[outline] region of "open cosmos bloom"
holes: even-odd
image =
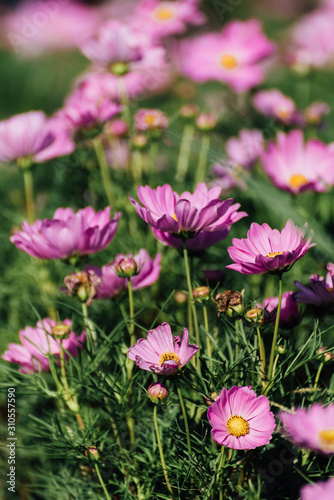
[[[170,325],[164,322],[162,325],[148,332],[146,339],[139,339],[136,344],[130,347],[127,354],[129,358],[133,360],[139,368],[159,374],[166,375],[174,375],[184,366],[188,363],[191,358],[195,355],[200,346],[188,343],[188,330],[184,328],[182,340],[177,336],[173,337]]]
[[[70,139],[63,126],[55,119],[48,119],[42,111],[30,111],[30,112],[19,114],[0,122],[0,162],[8,163],[25,160],[31,162],[43,162],[50,159],[71,153],[75,149],[75,145]]]
[[[36,220],[34,224],[30,225],[25,221],[22,225],[22,230],[11,236],[10,241],[20,249],[34,257],[42,259],[67,259],[73,257],[86,255],[98,252],[104,249],[112,240],[116,232],[118,223],[121,213],[116,213],[114,219],[110,219],[110,208],[108,205],[104,210],[96,212],[92,207],[87,207],[75,213],[71,208],[58,208],[54,214],[53,219]]]
[[[234,386],[228,390],[224,388],[215,401],[211,405],[208,410],[208,419],[212,427],[212,438],[219,444],[231,448],[239,450],[247,450],[266,445],[270,441],[275,428],[275,421],[273,413],[270,411],[269,400],[263,395],[257,396],[250,386],[240,387]]]
[[[173,191],[171,186],[167,184],[153,189],[148,186],[138,186],[138,197],[143,206],[130,197],[130,201],[134,206],[138,215],[149,224],[156,237],[165,244],[182,248],[182,238],[187,239],[187,248],[190,240],[194,242],[194,249],[204,248],[218,241],[227,235],[232,224],[248,214],[244,212],[237,212],[241,204],[233,204],[233,198],[223,201],[219,199],[221,188],[217,187],[210,189],[203,183],[199,183],[193,194],[186,192],[179,195]],[[196,247],[195,240],[199,240]]]
[[[325,407],[317,403],[312,405],[310,409],[302,408],[297,408],[296,413],[280,412],[279,417],[288,436],[297,446],[310,449],[317,452],[325,454],[334,454],[334,403]]]
[[[334,263],[328,263],[327,268],[328,272],[326,276],[326,279],[318,274],[312,274],[309,279],[310,287],[304,285],[298,281],[293,282],[300,291],[294,293],[295,301],[307,304],[312,304],[316,306],[325,306],[327,305],[334,306]]]
[[[311,238],[304,239],[305,232],[302,228],[297,228],[292,220],[288,220],[281,232],[276,229],[271,229],[269,225],[265,223],[261,226],[256,223],[252,223],[247,234],[247,238],[238,239],[234,238],[232,241],[233,246],[227,249],[230,257],[235,263],[225,267],[238,271],[242,274],[262,274],[267,273],[281,274],[289,270],[295,262],[305,255],[310,248],[316,244],[311,244]]]
[[[236,165],[240,165],[245,168],[251,168],[256,162],[262,152],[264,147],[264,140],[262,132],[259,130],[242,129],[239,133],[239,137],[232,137],[226,141],[226,151],[229,157]]]
[[[298,304],[297,303],[293,292],[289,291],[290,292],[284,292],[282,296],[281,309],[279,321],[279,326],[282,328],[291,328],[297,323],[299,316]],[[259,307],[264,310],[264,320],[267,322],[274,323],[276,318],[277,309],[278,303],[278,297],[270,297],[263,300],[263,307],[259,303]]]
[[[327,500],[332,500],[334,497],[334,477],[325,482],[319,482],[315,484],[308,484],[301,488],[301,500],[312,500],[316,499]]]
[[[277,134],[276,142],[271,142],[268,147],[266,152],[262,153],[261,158],[264,171],[278,188],[296,194],[306,190],[320,192],[327,191],[329,186],[334,184],[334,148],[332,144],[327,145],[316,139],[311,139],[304,144],[303,133],[299,130],[294,130],[287,134],[281,132]]]
[[[66,319],[60,324],[49,318],[45,318],[41,321],[38,321],[35,328],[28,326],[19,332],[21,344],[14,343],[10,343],[8,348],[2,356],[2,359],[22,366],[19,371],[29,374],[40,371],[48,371],[50,368],[49,358],[53,356],[59,361],[61,350],[61,341],[64,351],[64,358],[67,360],[69,356],[75,357],[78,353],[78,349],[82,349],[86,339],[85,331],[78,336],[74,332],[70,332],[71,320]],[[65,333],[63,340],[59,334],[63,334]]]
[[[301,125],[303,120],[300,112],[298,112],[296,105],[292,99],[286,96],[278,89],[271,89],[257,92],[253,98],[252,101],[254,108],[263,115],[275,118],[287,125],[293,125],[291,124]]]
[[[264,70],[261,64],[263,60],[274,52],[274,44],[266,38],[262,31],[259,21],[255,19],[245,21],[230,21],[223,29],[221,33],[209,33],[181,42],[179,48],[179,55],[181,71],[184,75],[196,82],[203,82],[214,80],[226,83],[236,92],[244,92],[264,81]]]

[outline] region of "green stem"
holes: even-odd
[[[128,287],[129,305],[130,325],[130,346],[134,345],[136,341],[135,336],[135,326],[133,320],[134,322],[134,308],[133,295],[133,291],[131,281],[129,277],[128,282]]]
[[[265,383],[265,366],[266,362],[265,355],[265,351],[263,339],[261,333],[260,327],[256,327],[258,340],[259,349],[260,367],[260,376],[262,385],[266,384]]]
[[[203,313],[204,323],[204,327],[207,333],[206,337],[206,341],[208,357],[210,358],[210,368],[211,370],[212,358],[212,352],[211,341],[209,335],[209,325],[207,309],[207,308],[204,302],[203,305]]]
[[[171,485],[169,480],[165,461],[163,451],[160,434],[158,425],[157,416],[157,404],[154,405],[154,410],[153,414],[154,418],[154,423],[157,441],[159,450],[161,463],[166,483],[168,489],[173,496],[173,493]]]
[[[134,150],[132,154],[132,158],[131,165],[132,175],[134,182],[135,186],[138,187],[141,183],[143,167],[143,156],[141,151],[135,150]]]
[[[270,381],[273,375],[273,368],[275,352],[277,340],[279,323],[281,310],[282,296],[282,274],[280,274],[279,277],[279,288],[278,303],[274,331],[271,350],[269,365],[268,370],[268,380]]]
[[[313,402],[316,396],[317,392],[316,392],[318,384],[320,377],[320,375],[324,365],[324,362],[321,362],[317,371],[313,388],[314,392],[313,398]]]
[[[96,342],[97,338],[97,336],[95,328],[93,324],[90,320],[88,316],[88,310],[87,306],[85,302],[82,302],[82,310],[84,321],[85,328],[86,330],[88,346],[89,346],[91,352],[94,352],[94,346]]]
[[[154,181],[156,177],[157,167],[158,149],[158,145],[159,147],[158,141],[153,139],[151,142],[149,154],[149,176],[152,182]]]
[[[108,199],[108,202],[111,207],[113,206],[115,198],[114,191],[110,174],[110,172],[106,157],[105,152],[100,139],[97,137],[93,139],[93,145],[98,162],[102,179],[105,192]]]
[[[108,492],[102,477],[99,470],[98,465],[95,461],[95,467],[96,473],[98,477],[103,490],[105,494],[107,500],[111,500],[111,498]]]
[[[225,462],[226,459],[225,448],[226,447],[222,446],[221,451],[221,455],[218,468],[217,474],[217,478],[223,469]],[[220,482],[219,489],[219,500],[223,500],[223,477],[222,473],[220,479],[219,484]]]
[[[183,131],[182,139],[178,158],[175,179],[178,182],[183,182],[187,174],[188,169],[191,150],[191,146],[193,141],[194,133],[194,125],[190,124],[186,124]]]
[[[196,188],[199,182],[203,182],[206,176],[206,167],[208,154],[210,147],[210,135],[208,134],[203,134],[201,140],[201,145],[198,162],[196,174],[195,179],[194,189]]]
[[[33,180],[32,169],[33,168],[29,167],[28,168],[24,168],[22,169],[24,181],[25,194],[26,202],[27,216],[29,224],[33,223],[35,219],[35,209],[33,189]]]
[[[179,384],[177,384],[177,390],[180,402],[181,409],[183,414],[184,421],[186,433],[187,445],[189,457],[190,460],[191,458],[191,446],[189,428],[187,415],[183,399],[181,390],[179,386]]]

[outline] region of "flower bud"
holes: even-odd
[[[218,312],[218,318],[223,313],[231,317],[242,314],[244,309],[243,304],[243,299],[244,289],[240,292],[235,292],[231,290],[226,290],[225,292],[217,294],[214,301],[216,305]]]
[[[169,393],[169,392],[165,384],[159,381],[151,384],[148,389],[148,394],[152,402],[156,404],[160,402],[163,402],[168,397]]]
[[[201,286],[196,288],[193,291],[193,298],[198,302],[202,302],[210,299],[210,291],[209,287],[205,286]]]
[[[276,349],[277,354],[285,354],[286,352],[286,346],[281,344],[277,346]]]
[[[196,125],[199,130],[203,132],[208,132],[213,131],[217,124],[217,118],[214,114],[210,113],[201,113],[197,116],[196,121]]]
[[[193,104],[189,103],[184,105],[180,108],[180,116],[185,119],[190,119],[195,118],[199,111],[197,104]]]
[[[245,318],[251,322],[262,324],[264,323],[264,321],[263,310],[259,307],[255,307],[248,310],[245,315]]]
[[[146,135],[142,134],[137,134],[132,137],[132,144],[134,148],[140,150],[144,149],[147,145],[148,143],[148,139]]]
[[[320,347],[317,351],[317,356],[323,363],[327,363],[328,362],[333,361],[333,354],[330,352],[326,350],[329,348],[322,346],[324,347]],[[328,352],[325,352],[326,351]]]
[[[70,326],[69,326],[66,324],[60,323],[51,328],[51,335],[56,339],[60,339],[62,340],[68,338],[71,332]]]
[[[129,127],[126,121],[121,119],[116,119],[106,124],[104,129],[106,133],[116,137],[122,137],[126,136],[129,130]]]
[[[213,393],[210,393],[209,397],[206,397],[205,400],[206,404],[209,406],[214,402],[212,401],[216,401],[218,394],[215,392],[211,392]]]
[[[186,302],[188,300],[188,296],[185,292],[181,291],[176,291],[174,295],[174,299],[178,304],[182,304]]]
[[[87,307],[91,305],[92,301],[96,295],[99,287],[101,283],[101,278],[95,274],[95,272],[91,269],[85,271],[80,271],[76,273],[73,273],[65,277],[64,281],[67,288],[62,288],[63,292],[68,295],[77,297],[81,302],[86,303]]]
[[[115,267],[115,271],[118,277],[123,278],[129,278],[138,274],[138,268],[137,264],[133,258],[131,257],[126,257],[121,259]]]
[[[88,457],[93,459],[97,461],[99,458],[99,453],[96,447],[95,446],[91,446],[86,450],[85,451],[85,455]]]

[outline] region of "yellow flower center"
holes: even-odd
[[[334,452],[334,428],[332,429],[325,429],[319,432],[320,443],[324,451],[330,452]]]
[[[249,433],[249,425],[246,419],[242,417],[237,415],[232,415],[228,420],[226,424],[229,434],[233,435],[236,437],[244,436]]]
[[[302,187],[308,183],[308,181],[306,177],[304,175],[300,174],[294,174],[290,177],[289,182],[289,184],[291,188],[298,189]]]
[[[175,353],[171,351],[169,351],[161,354],[159,360],[159,366],[161,366],[164,362],[172,360],[176,362],[179,366],[180,363],[179,356]]]
[[[291,112],[286,109],[282,108],[278,108],[277,110],[276,108],[276,114],[278,118],[282,120],[286,120],[286,119],[290,118],[291,114]]]
[[[174,212],[172,217],[175,221],[179,222],[178,221],[177,217],[175,213]]]
[[[267,254],[267,257],[273,258],[278,255],[282,255],[284,252],[285,251],[281,251],[279,252],[271,252]]]
[[[153,18],[161,22],[164,22],[172,20],[175,16],[175,11],[171,7],[167,7],[162,5],[158,7],[153,11]]]
[[[147,125],[152,127],[156,125],[157,125],[157,118],[155,114],[147,114],[144,116],[144,120]]]
[[[221,65],[224,69],[231,70],[235,69],[238,65],[238,62],[235,56],[231,54],[225,54],[220,57],[220,61],[219,59]]]

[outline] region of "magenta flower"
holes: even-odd
[[[209,422],[212,427],[212,438],[219,444],[234,449],[241,450],[247,450],[266,445],[271,439],[275,426],[274,414],[270,411],[269,400],[263,395],[257,396],[250,386],[240,387],[234,386],[228,390],[224,388],[216,400],[211,405],[208,410],[208,418]]]
[[[55,123],[53,119],[48,120],[45,114],[40,111],[33,111],[25,113],[19,114],[0,122],[0,162],[9,163],[18,160],[27,159],[36,162],[42,162],[46,160],[67,154],[74,150],[74,144],[69,142],[69,138],[65,141],[63,135],[59,136],[59,126]],[[52,155],[49,149],[52,148]]]
[[[85,331],[78,336],[74,332],[70,332],[71,321],[67,318],[60,324],[56,323],[53,319],[45,318],[41,321],[38,321],[35,328],[28,326],[19,332],[21,344],[10,343],[6,352],[2,355],[2,359],[17,364],[21,365],[20,372],[29,374],[40,371],[48,371],[50,368],[49,360],[52,356],[59,360],[61,348],[60,345],[61,342],[60,338],[54,338],[55,328],[59,327],[64,331],[68,330],[68,336],[62,340],[62,344],[64,349],[64,358],[67,360],[70,356],[75,357],[78,353],[78,349],[82,349],[86,339]]]
[[[334,263],[328,263],[327,267],[328,272],[325,280],[320,274],[312,274],[309,280],[310,284],[310,288],[297,281],[294,282],[295,286],[301,291],[295,292],[294,296],[296,301],[301,303],[312,304],[316,306],[327,306],[325,305],[334,306]]]
[[[309,410],[302,408],[298,408],[294,413],[280,412],[279,417],[288,436],[298,447],[305,447],[317,452],[325,454],[334,454],[334,403],[325,407],[318,404],[313,404]]]
[[[311,139],[304,144],[303,133],[299,130],[293,130],[288,134],[278,133],[276,142],[271,142],[268,147],[267,151],[263,153],[261,157],[263,168],[266,173],[277,187],[283,190],[296,194],[305,190],[322,192],[327,190],[329,185],[334,185],[334,150],[332,146],[323,143],[316,139]]]
[[[292,220],[288,220],[281,232],[276,229],[272,229],[265,223],[261,226],[253,222],[247,234],[247,238],[239,239],[234,238],[232,241],[233,246],[227,249],[231,259],[236,262],[225,267],[238,271],[242,274],[260,274],[267,273],[281,274],[289,270],[295,262],[305,255],[310,248],[316,244],[310,244],[311,238],[304,239],[305,232],[302,228],[297,228]]]
[[[228,84],[236,92],[244,92],[264,81],[264,71],[261,65],[262,61],[274,52],[274,44],[264,36],[259,20],[251,19],[247,21],[231,21],[224,28],[221,33],[210,33],[180,42],[179,55],[182,74],[197,82],[205,82],[211,80],[216,80]]]
[[[321,482],[314,484],[308,484],[301,488],[301,500],[312,500],[316,499],[327,500],[332,500],[334,496],[334,477],[325,482]]]
[[[129,358],[136,362],[137,366],[142,369],[167,376],[176,374],[180,369],[188,363],[191,358],[195,355],[199,348],[198,345],[188,344],[188,331],[185,327],[182,339],[178,336],[173,337],[170,325],[164,322],[162,325],[148,332],[146,339],[140,339],[129,349],[127,354]]]
[[[106,207],[104,210],[97,212],[91,207],[87,207],[75,213],[71,208],[58,208],[54,214],[53,219],[36,220],[34,224],[30,225],[25,221],[22,225],[22,230],[14,234],[10,239],[17,247],[34,257],[42,259],[63,259],[95,253],[104,249],[111,241],[116,233],[118,221],[122,213],[116,213],[115,218],[110,220],[110,207]]]
[[[221,188],[217,187],[208,190],[207,186],[203,183],[199,183],[194,193],[186,192],[179,195],[173,191],[170,185],[166,184],[154,190],[147,186],[139,186],[138,191],[138,197],[144,208],[136,201],[130,197],[130,201],[134,206],[138,215],[153,228],[163,232],[170,233],[175,236],[179,235],[186,238],[196,236],[199,232],[212,233],[219,231],[225,230],[231,226],[234,222],[247,215],[245,212],[236,212],[241,205],[237,204],[232,205],[233,199],[223,201],[219,199]]]
[[[282,328],[290,328],[294,326],[298,322],[299,314],[298,305],[294,297],[293,292],[284,292],[282,296],[280,319],[279,320],[279,326]],[[264,318],[266,321],[274,323],[275,322],[278,303],[278,297],[270,297],[263,300],[263,306],[260,305],[258,306],[264,309]]]
[[[258,159],[264,148],[264,139],[261,131],[254,129],[255,130],[242,129],[240,132],[238,137],[232,137],[226,141],[226,151],[229,158],[238,165],[248,168],[252,167]]]
[[[133,18],[133,22],[136,26],[140,26],[145,33],[150,33],[153,37],[158,39],[166,36],[186,32],[187,24],[196,25],[204,24],[206,18],[198,9],[199,0],[180,0],[177,2],[170,1],[146,0],[141,0],[136,7]]]
[[[278,119],[286,125],[290,125],[294,124],[299,125],[303,124],[301,113],[297,109],[295,102],[290,98],[286,96],[278,89],[271,89],[257,92],[252,100],[253,105],[257,111],[266,116]]]
[[[150,286],[158,280],[161,269],[161,255],[159,252],[153,260],[145,249],[141,249],[138,254],[134,255],[128,254],[124,255],[120,254],[117,255],[114,261],[104,266],[100,269],[93,267],[89,267],[100,277],[102,281],[100,285],[95,299],[112,299],[119,295],[123,291],[128,289],[128,279],[117,277],[116,269],[120,262],[127,258],[131,258],[137,266],[137,274],[131,277],[130,279],[133,291]]]

